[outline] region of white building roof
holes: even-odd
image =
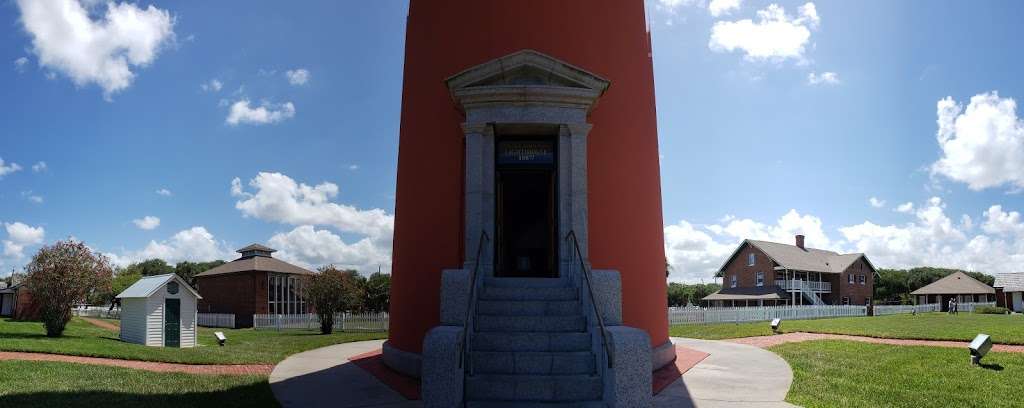
[[[993,286],[997,288],[1002,288],[1004,292],[1019,292],[1024,291],[1024,272],[1016,272],[1014,273],[1001,273],[996,275],[994,284]]]
[[[171,280],[176,280],[180,285],[188,290],[199,299],[203,298],[199,294],[199,293],[178,276],[175,274],[160,275],[145,277],[141,279],[120,293],[116,298],[147,298],[158,290]]]

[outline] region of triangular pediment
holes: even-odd
[[[609,81],[583,69],[534,50],[524,50],[492,60],[459,73],[447,79],[446,83],[452,92],[464,89],[506,86],[534,86],[557,87],[585,89],[602,93],[609,87]]]

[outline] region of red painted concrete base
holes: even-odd
[[[407,399],[412,400],[421,400],[421,391],[419,379],[407,376],[399,373],[386,366],[383,362],[381,349],[350,357],[349,360]],[[652,391],[655,396],[678,379],[693,367],[710,355],[706,353],[681,347],[676,347],[676,357],[675,362],[653,372]]]
[[[675,362],[655,371],[654,370],[652,384],[653,394],[657,395],[664,389],[677,380],[693,367],[710,355],[703,352],[676,346],[676,358]]]
[[[380,349],[351,357],[348,359],[353,363],[369,373],[386,385],[404,397],[409,400],[421,400],[421,391],[419,379],[407,376],[397,372],[387,366],[383,363],[382,352]]]

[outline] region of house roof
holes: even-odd
[[[196,277],[202,277],[227,274],[254,271],[259,271],[307,275],[313,274],[313,272],[308,270],[271,257],[264,257],[258,256],[238,259],[233,261],[203,272],[196,275]]]
[[[15,285],[7,287],[0,289],[0,293],[3,293],[8,294],[15,293],[18,289],[24,285],[25,284],[15,284]]]
[[[760,287],[749,287],[723,288],[716,292],[703,298],[702,300],[772,300],[785,299],[786,297],[780,288],[773,286],[762,286]]]
[[[956,294],[990,294],[995,292],[993,288],[984,283],[977,280],[962,272],[958,271],[921,288],[912,292],[911,295]]]
[[[145,277],[139,280],[116,296],[118,298],[147,298],[166,284],[172,280],[178,281],[179,285],[185,288],[198,298],[202,298],[199,293],[176,274],[165,274]]]
[[[253,251],[270,252],[268,253],[276,252],[276,249],[270,248],[266,246],[259,244],[254,243],[243,248],[236,250],[236,252],[241,253]]]
[[[1004,292],[1024,292],[1024,272],[1016,272],[1012,273],[1001,273],[996,275],[993,287],[1002,288]]]
[[[873,271],[878,271],[863,253],[841,254],[831,251],[805,247],[801,248],[794,245],[783,244],[774,242],[746,239],[726,261],[719,270],[723,270],[726,266],[739,252],[743,248],[743,244],[750,244],[763,252],[777,264],[779,265],[779,269],[785,269],[810,272],[833,273],[841,273],[858,259],[864,258]]]
[[[703,298],[702,300],[712,301],[713,300],[778,300],[785,299],[777,293],[757,294],[729,294],[717,292]]]

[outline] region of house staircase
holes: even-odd
[[[476,300],[467,342],[464,388],[466,407],[476,408],[493,407],[568,407],[591,408],[604,407],[602,374],[603,352],[598,324],[590,324],[582,299],[581,289],[558,279],[526,279],[492,278],[484,281]]]
[[[803,283],[800,287],[800,292],[802,296],[806,299],[811,302],[812,305],[818,306],[826,304],[817,293],[815,293],[807,283]]]

